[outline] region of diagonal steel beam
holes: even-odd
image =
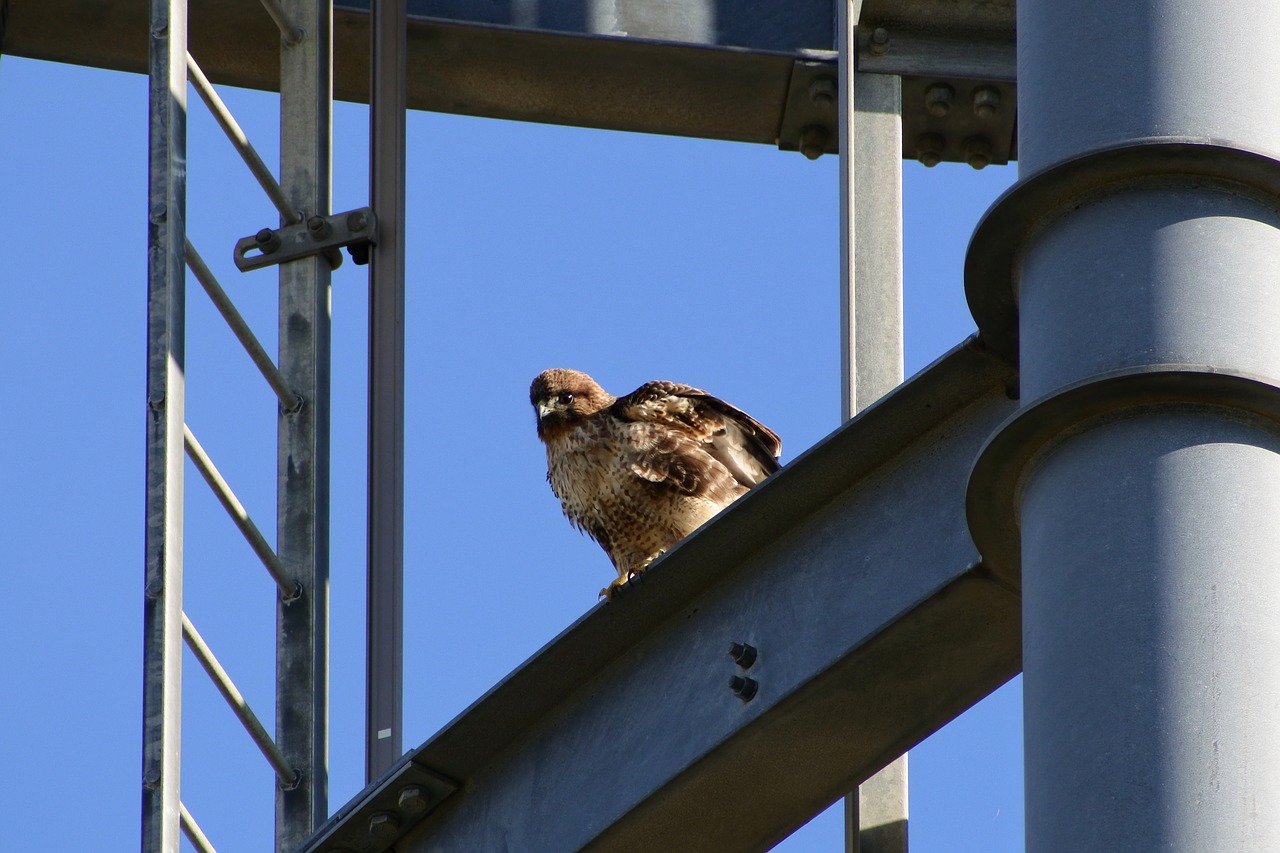
[[[347,806],[302,848],[313,853],[367,844],[401,851],[588,848],[593,850],[764,849],[1019,671],[1019,596],[981,566],[965,522],[964,499],[970,466],[985,439],[1017,405],[1005,394],[1013,369],[969,342],[849,422],[672,552],[607,605],[597,606]],[[412,813],[396,808],[397,796],[425,771],[454,782]],[[733,642],[755,648],[756,661],[739,663],[728,653]],[[375,824],[385,833],[378,841],[367,834]]]

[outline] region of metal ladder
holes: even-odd
[[[182,832],[201,852],[214,850],[180,797],[182,643],[190,647],[277,775],[275,850],[294,850],[327,817],[328,663],[329,342],[329,293],[333,245],[351,234],[330,234],[331,55],[332,14],[330,0],[261,0],[281,32],[281,162],[279,183],[261,161],[187,49],[187,0],[150,0],[150,128],[148,262],[148,328],[144,654],[142,846],[144,853],[176,853]],[[263,255],[278,249],[280,236],[306,231],[322,246],[279,263],[279,363],[274,365],[186,236],[186,107],[188,82],[192,83],[281,215],[282,229],[260,231],[257,240]],[[276,738],[272,739],[182,609],[184,454],[190,457],[277,585]],[[277,538],[273,551],[184,421],[185,272],[189,266],[278,397]],[[372,231],[372,220],[352,220],[352,230]]]

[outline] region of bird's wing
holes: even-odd
[[[621,420],[662,426],[672,432],[671,440],[653,448],[655,455],[672,452],[681,441],[690,441],[725,467],[739,484],[745,487],[753,486],[778,469],[781,442],[777,435],[741,410],[699,389],[676,383],[659,381],[646,383],[631,394],[617,400],[610,411]]]

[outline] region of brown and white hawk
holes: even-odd
[[[779,468],[780,437],[739,409],[695,387],[663,381],[649,382],[620,399],[607,393],[587,374],[569,369],[549,369],[540,374],[531,384],[530,397],[537,414],[537,432],[546,447],[549,482],[570,522],[600,544],[612,561],[619,576],[601,593],[607,597],[668,549]]]

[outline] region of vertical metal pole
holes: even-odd
[[[150,96],[148,270],[148,316],[144,626],[143,769],[141,850],[145,853],[178,853],[180,841],[180,770],[182,625],[184,356],[186,113],[186,0],[152,0],[150,8],[149,85]]]
[[[842,96],[841,181],[841,223],[842,417],[848,419],[903,381],[902,278],[901,79],[892,75],[858,74],[851,71],[843,78],[843,91],[852,93],[849,104]]]
[[[315,256],[279,266],[279,368],[287,383],[305,402],[299,411],[278,414],[278,497],[277,550],[282,563],[303,589],[300,598],[277,605],[277,742],[292,767],[299,771],[299,782],[291,789],[278,791],[276,815],[276,850],[282,853],[296,849],[327,816],[329,495],[330,335],[330,269],[324,257]],[[304,36],[293,45],[281,45],[281,185],[293,206],[307,216],[330,212],[332,92],[331,67],[332,10],[330,0],[285,0],[283,7]]]
[[[840,144],[842,383],[842,418],[849,419],[903,380],[902,279],[901,82],[897,76],[857,74],[855,28],[862,0],[838,2],[838,25],[840,76]],[[845,853],[905,853],[907,846],[907,759],[905,754],[845,798]]]
[[[1068,428],[1021,474],[1020,513],[1024,619],[1027,850],[1280,850],[1280,811],[1262,805],[1280,802],[1280,493],[1280,425],[1241,410],[1229,374],[1252,374],[1260,407],[1276,409],[1280,370],[1280,216],[1274,191],[1249,191],[1250,182],[1277,185],[1280,162],[1258,159],[1241,172],[1236,148],[1279,153],[1280,5],[1239,0],[1093,0],[1067,5],[1053,0],[1020,0],[1018,7],[1019,170],[1028,191],[1037,186],[1036,174],[1070,160],[1088,193],[1065,197],[1022,247],[1018,288],[1023,402],[1074,388],[1070,401],[1097,390],[1121,369],[1143,382],[1171,364],[1187,373],[1175,402],[1107,396],[1114,410]],[[1133,166],[1124,181],[1105,180],[1117,151]],[[1170,169],[1171,143],[1197,151]],[[1202,171],[1228,173],[1232,183],[1217,182]]]
[[[370,173],[371,203],[378,222],[379,240],[370,253],[369,338],[368,520],[366,746],[366,782],[372,782],[402,754],[403,639],[403,573],[404,287],[405,283],[403,226],[405,214],[406,0],[386,0],[372,5],[371,46]]]

